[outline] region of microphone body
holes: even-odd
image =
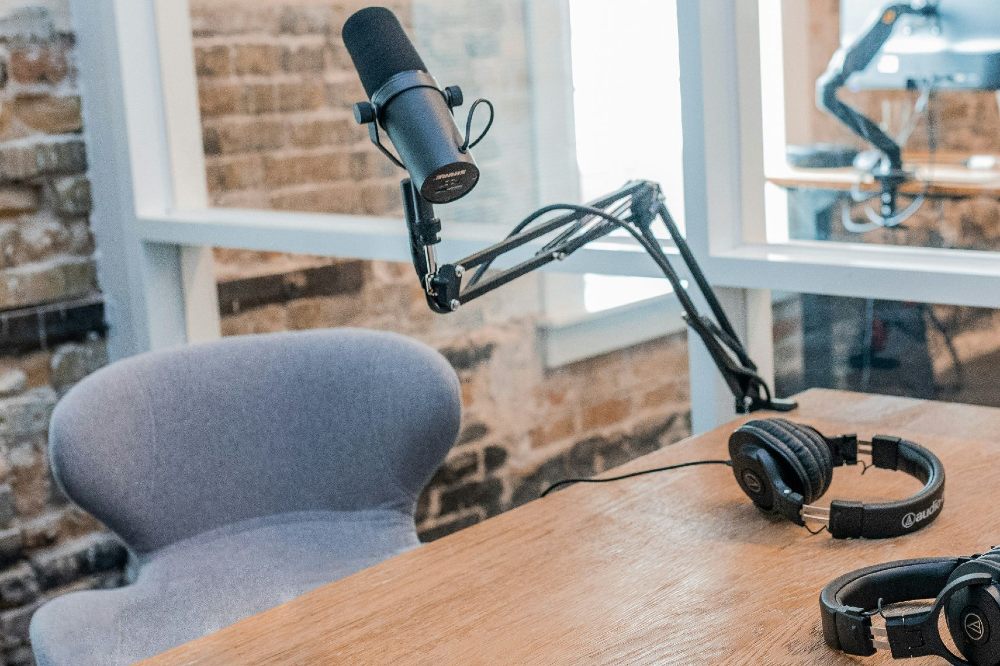
[[[445,94],[429,74],[394,14],[385,8],[373,7],[361,10],[350,17],[343,28],[343,38],[366,91],[377,112],[376,120],[389,137],[413,183],[423,198],[434,204],[448,203],[462,197],[474,188],[479,178],[479,170],[471,154],[461,150],[463,140],[457,127]]]

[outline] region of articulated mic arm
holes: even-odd
[[[686,322],[704,343],[735,399],[737,413],[746,413],[761,409],[787,411],[796,407],[794,402],[774,398],[767,384],[757,373],[757,368],[748,355],[663,201],[662,193],[655,183],[634,180],[613,193],[584,205],[560,204],[544,207],[521,222],[506,239],[456,262],[438,265],[434,247],[440,240],[441,221],[435,217],[432,205],[424,199],[407,178],[401,185],[414,265],[431,308],[440,314],[454,311],[464,304],[546,264],[563,259],[573,252],[617,229],[623,229],[632,235],[656,263],[670,283],[684,310]],[[700,313],[650,228],[658,217],[665,225],[690,273],[712,312],[714,319]],[[560,232],[531,257],[511,267],[487,276],[485,271],[495,259],[532,241],[556,232]],[[537,223],[539,218],[553,211],[566,211],[562,215]],[[474,273],[463,287],[463,280],[474,268]]]
[[[884,226],[893,226],[910,215],[896,215],[897,188],[910,177],[903,169],[900,146],[879,125],[857,110],[849,106],[837,97],[838,90],[843,87],[851,76],[866,69],[889,39],[898,20],[904,15],[936,16],[938,11],[935,4],[915,0],[911,2],[889,4],[880,12],[874,22],[849,45],[841,48],[834,55],[826,72],[817,80],[817,104],[840,121],[858,136],[869,142],[885,156],[871,174],[881,184],[880,214],[885,222]]]

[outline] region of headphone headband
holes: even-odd
[[[910,498],[891,502],[867,503],[835,499],[829,506],[828,527],[833,538],[885,538],[905,535],[926,526],[936,518],[942,508],[945,476],[943,465],[937,457],[927,449],[913,442],[895,437],[876,435],[869,445],[859,443],[854,435],[828,439],[835,466],[858,463],[858,453],[870,452],[874,467],[903,472],[920,480],[925,486]],[[803,516],[821,520],[828,517],[818,507],[803,506]]]
[[[935,655],[956,666],[975,664],[997,664],[1000,653],[994,629],[1000,619],[1000,590],[997,586],[1000,566],[996,558],[1000,554],[995,547],[989,553],[967,557],[930,558],[890,562],[854,571],[831,581],[820,594],[820,606],[824,640],[832,648],[852,655],[869,656],[881,649],[890,651],[893,659]],[[882,606],[934,598],[932,606],[890,615],[882,614]],[[942,613],[955,644],[964,656],[956,655],[942,637],[939,629]],[[872,625],[876,614],[884,618],[884,624]]]
[[[820,603],[824,639],[830,647],[853,655],[868,656],[876,653],[872,631],[871,616],[880,605],[935,598],[947,584],[948,579],[957,567],[970,558],[924,558],[885,563],[850,572],[830,582],[821,592]]]

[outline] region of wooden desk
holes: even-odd
[[[931,166],[928,156],[921,154],[906,154],[906,168],[914,171],[914,179],[905,183],[899,188],[901,193],[913,195],[924,193],[936,197],[959,198],[982,196],[1000,198],[1000,169],[969,169],[962,164],[968,155],[956,153],[939,153]],[[879,186],[870,176],[852,168],[827,168],[807,169],[782,165],[779,171],[769,173],[767,181],[784,188],[803,188],[846,191],[855,188],[865,191],[877,191]]]
[[[947,470],[946,505],[931,527],[900,539],[880,541],[837,541],[761,515],[740,492],[728,467],[696,467],[600,485],[580,484],[388,561],[150,660],[147,664],[486,664],[654,663],[663,664],[883,664],[887,656],[858,660],[830,651],[821,640],[818,593],[831,578],[854,568],[894,559],[979,552],[1000,541],[1000,509],[995,490],[1000,479],[1000,410],[812,389],[800,396],[801,408],[790,417],[813,424],[829,435],[852,431],[866,437],[881,431],[920,441],[940,455]],[[824,502],[840,497],[886,498],[902,496],[920,485],[906,475],[872,469],[861,479],[859,468],[839,468]],[[634,469],[725,455],[730,425],[648,455],[620,469]],[[913,659],[912,664],[940,663]]]

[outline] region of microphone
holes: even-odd
[[[383,128],[398,152],[402,167],[409,172],[412,183],[423,198],[434,204],[448,203],[468,194],[479,181],[479,169],[465,146],[450,109],[461,104],[461,91],[457,88],[441,90],[405,33],[398,19],[390,10],[380,7],[369,7],[352,14],[343,27],[343,39],[371,104],[363,103],[355,106],[355,116],[360,123],[369,124],[373,140],[390,158],[396,161],[377,140],[377,125]]]

